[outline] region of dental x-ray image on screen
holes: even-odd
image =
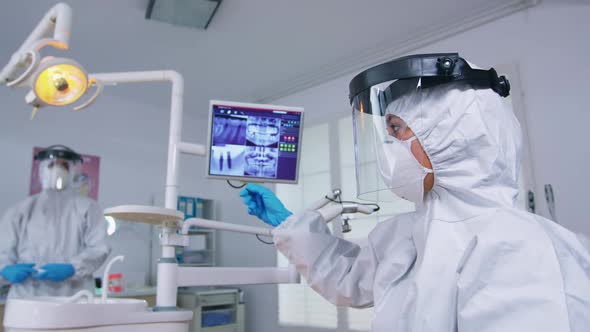
[[[298,183],[298,166],[300,151],[303,109],[301,108],[217,101],[211,101],[210,105],[209,150],[209,177],[223,179],[260,182]]]
[[[247,125],[246,140],[247,138],[247,145],[252,146],[278,147],[279,137],[279,131],[281,120],[280,118],[260,117],[252,116],[248,118]]]
[[[244,165],[246,147],[237,145],[228,145],[224,146],[213,146],[211,150],[211,161],[210,170],[216,174],[223,174],[235,176],[240,176],[244,174],[245,164]]]
[[[242,145],[246,144],[246,131],[248,118],[243,116],[236,116],[228,115],[226,116],[216,116],[213,125],[213,145],[227,144]]]
[[[274,148],[259,146],[248,146],[245,155],[245,175],[266,178],[276,178],[278,159],[278,149]]]

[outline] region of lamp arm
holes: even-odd
[[[176,202],[178,194],[178,184],[179,158],[181,153],[188,153],[201,156],[205,155],[206,147],[195,144],[188,144],[181,141],[183,112],[183,103],[184,81],[182,75],[175,71],[169,70],[163,70],[161,71],[150,71],[128,72],[106,73],[90,74],[89,76],[101,82],[105,85],[114,85],[120,83],[129,83],[152,82],[167,81],[172,83],[171,108],[169,135],[168,158],[165,197],[165,207],[171,209],[176,209]]]
[[[27,52],[33,49],[37,50],[48,45],[61,49],[68,49],[71,33],[72,11],[70,6],[64,3],[58,3],[47,12],[28,37],[19,48],[12,56],[8,63],[0,72],[0,84],[10,82],[14,77],[19,68],[23,67],[26,63],[28,59]],[[53,31],[53,38],[50,37]]]

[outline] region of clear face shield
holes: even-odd
[[[468,83],[474,89],[491,89],[504,97],[509,94],[509,82],[504,76],[499,77],[493,68],[486,70],[474,69],[456,53],[430,54],[406,56],[371,68],[357,75],[350,83],[350,99],[353,110],[353,119],[357,189],[358,198],[371,201],[391,201],[401,198],[420,204],[424,198],[424,180],[429,173],[433,173],[427,156],[413,130],[412,125],[419,126],[421,117],[426,116],[425,90],[447,83],[461,81]]]
[[[395,80],[382,83],[373,86],[353,98],[353,120],[357,185],[357,191],[360,199],[372,201],[390,201],[402,198],[418,203],[423,199],[423,182],[426,175],[433,171],[425,166],[427,159],[414,133],[408,125],[406,119],[420,113],[422,108],[420,79]]]
[[[75,178],[80,175],[81,171],[82,160],[81,156],[76,153],[72,150],[66,147],[60,146],[52,146],[40,152],[35,158],[40,161],[39,168],[39,176],[43,190],[53,190],[60,191],[70,188],[73,184]]]

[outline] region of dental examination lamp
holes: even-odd
[[[31,89],[25,98],[26,102],[34,107],[32,118],[39,107],[50,105],[55,106],[67,106],[77,101],[88,91],[91,86],[97,86],[97,92],[85,102],[73,108],[76,110],[80,110],[91,105],[102,89],[100,83],[88,77],[87,73],[81,65],[75,61],[67,58],[59,58],[48,56],[41,58],[40,51],[48,46],[61,50],[67,50],[69,46],[72,12],[70,7],[65,4],[56,4],[43,18],[22,45],[12,56],[9,62],[0,72],[0,84],[5,84],[9,87],[25,87]]]
[[[300,279],[293,265],[287,268],[180,267],[176,261],[175,248],[189,245],[188,229],[192,226],[266,236],[271,235],[271,228],[254,227],[201,219],[189,219],[184,221],[184,214],[177,210],[179,159],[181,154],[206,156],[206,146],[181,141],[182,127],[184,80],[180,74],[171,70],[88,74],[77,62],[70,59],[48,57],[40,58],[39,51],[48,46],[62,50],[68,50],[72,12],[68,5],[61,3],[50,9],[0,73],[0,84],[5,84],[9,87],[22,87],[31,89],[25,101],[34,106],[34,114],[37,108],[48,105],[55,106],[66,106],[75,103],[94,86],[97,92],[73,109],[79,110],[91,105],[102,91],[104,85],[114,85],[122,83],[155,82],[168,81],[172,84],[167,170],[165,190],[165,207],[126,205],[110,208],[104,211],[105,216],[128,221],[155,224],[161,227],[160,241],[161,257],[158,262],[157,295],[155,311],[176,311],[177,289],[183,286],[211,286],[257,284],[298,283]],[[340,195],[340,191],[334,191],[313,205],[312,209],[318,210],[327,222],[346,213],[371,213],[375,210],[362,205],[343,205],[335,201]]]

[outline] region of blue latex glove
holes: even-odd
[[[47,280],[55,282],[60,282],[64,281],[69,278],[75,274],[75,270],[72,264],[62,264],[56,263],[58,264],[47,264],[41,267],[40,270],[44,270],[36,275],[35,274],[33,278],[41,280]]]
[[[0,273],[3,278],[11,283],[16,284],[20,283],[24,281],[37,271],[32,267],[36,264],[15,264],[4,267]]]
[[[293,214],[286,209],[282,203],[272,191],[265,187],[254,184],[249,184],[239,193],[243,200],[244,204],[248,206],[248,213],[257,217],[266,223],[272,226],[278,226],[287,218]]]

